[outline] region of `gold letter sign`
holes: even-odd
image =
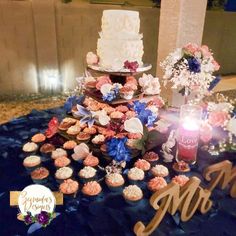
[[[164,188],[154,193],[150,199],[150,203],[155,210],[157,210],[156,214],[146,227],[142,222],[137,222],[134,227],[134,231],[136,235],[141,236],[147,236],[151,234],[159,225],[167,212],[174,216],[177,210],[181,212],[181,221],[188,221],[194,214],[198,210],[203,214],[210,210],[212,203],[210,199],[211,194],[213,189],[218,186],[223,189],[230,185],[230,193],[231,197],[236,198],[236,167],[232,168],[232,163],[229,161],[224,161],[219,163],[212,165],[206,168],[203,174],[204,178],[208,181],[210,181],[209,185],[205,190],[200,185],[201,182],[199,178],[193,177],[182,187],[172,182],[170,183]]]

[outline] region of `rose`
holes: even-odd
[[[44,211],[43,211],[37,215],[37,221],[40,225],[41,224],[45,226],[50,222],[50,217],[48,212]]]
[[[26,216],[24,216],[25,225],[26,223],[27,225],[33,223],[33,219],[31,215],[31,214],[28,213]]]
[[[194,54],[199,48],[197,44],[189,43],[188,44],[184,46],[184,50],[188,53],[190,54]]]
[[[218,71],[220,68],[220,66],[217,61],[213,60],[212,63],[214,66],[215,71]]]
[[[208,46],[204,45],[202,45],[201,48],[200,47],[202,53],[204,57],[211,57],[212,54],[211,53],[209,50]]]
[[[109,76],[101,76],[99,77],[98,77],[97,81],[98,81],[96,85],[96,89],[100,90],[103,85],[106,84],[112,84],[111,80],[110,80]]]
[[[99,59],[97,55],[92,52],[88,52],[86,56],[86,61],[88,65],[93,65],[98,63]]]
[[[217,127],[221,126],[222,127],[224,126],[229,118],[229,116],[227,112],[221,111],[213,111],[209,113],[209,115],[208,120],[210,125]]]
[[[230,119],[227,125],[227,130],[232,133],[232,134],[236,136],[236,118],[234,117]]]
[[[200,129],[200,138],[204,143],[208,143],[212,138],[212,126],[207,123],[203,123]]]

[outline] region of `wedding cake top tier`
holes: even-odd
[[[100,37],[106,39],[112,39],[116,38],[121,39],[141,39],[142,37],[143,36],[139,34],[140,27],[140,23],[139,12],[135,11],[121,10],[105,10],[103,11],[102,22],[102,32],[100,32]]]

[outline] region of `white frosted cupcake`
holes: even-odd
[[[27,142],[25,145],[24,143],[23,150],[26,154],[27,155],[33,154],[36,153],[37,149],[38,149],[38,145],[36,143],[32,142]]]
[[[156,177],[165,177],[169,175],[169,171],[168,170],[165,166],[161,165],[155,165],[155,166],[151,168],[151,173]]]
[[[143,193],[141,189],[136,185],[130,185],[126,187],[125,187],[123,191],[123,196],[127,203],[132,205],[135,204],[140,201],[143,197]]]
[[[79,171],[79,176],[81,180],[81,181],[85,183],[86,182],[91,181],[95,179],[96,172],[97,172],[95,168],[88,166],[85,167]]]
[[[59,157],[67,156],[67,152],[63,149],[61,148],[57,148],[57,149],[53,151],[51,156],[53,160],[54,158],[54,160],[57,159]]]
[[[24,167],[29,171],[33,171],[35,169],[40,166],[41,162],[41,158],[40,157],[35,155],[31,155],[31,156],[26,157],[23,162]]]
[[[139,183],[138,182],[143,180],[145,175],[143,170],[140,169],[136,167],[131,168],[128,172],[128,178],[130,182],[130,183],[135,184]]]
[[[102,145],[105,141],[105,136],[101,134],[96,135],[92,140],[92,143],[96,145]]]
[[[123,186],[125,181],[124,180],[124,179],[121,174],[117,173],[112,173],[108,175],[107,175],[105,179],[105,181],[107,185],[111,191],[117,191],[121,190]]]
[[[56,171],[55,176],[58,182],[60,183],[67,179],[71,178],[72,174],[73,174],[73,170],[69,167],[64,167],[60,168]]]

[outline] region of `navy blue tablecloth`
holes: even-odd
[[[21,235],[26,235],[30,233],[33,235],[56,235],[101,236],[117,235],[126,236],[133,235],[133,227],[136,222],[140,220],[147,224],[154,215],[156,213],[149,204],[148,200],[150,193],[145,190],[145,198],[137,206],[130,206],[125,203],[121,195],[112,193],[104,187],[103,194],[95,201],[91,201],[79,195],[77,198],[65,199],[64,206],[57,206],[56,210],[59,214],[51,223],[48,227],[38,229],[33,226],[27,226],[22,222],[16,219],[18,209],[9,207],[9,191],[17,190],[19,191],[28,185],[32,184],[32,181],[22,165],[23,158],[21,149],[23,144],[27,142],[34,133],[46,131],[48,121],[54,116],[62,119],[65,115],[61,108],[42,111],[37,111],[33,110],[29,115],[16,119],[6,124],[0,126],[0,236]],[[212,208],[207,214],[203,215],[196,213],[190,221],[184,223],[179,221],[179,214],[177,213],[173,216],[167,214],[158,228],[152,235],[198,235],[231,236],[236,235],[236,200],[231,198],[226,191],[215,189],[211,198],[214,203]],[[223,155],[219,157],[210,157],[200,152],[197,166],[191,173],[201,178],[201,172],[203,168],[209,164],[228,158],[235,163],[236,159],[234,155]],[[50,189],[57,190],[56,185],[51,184]]]

